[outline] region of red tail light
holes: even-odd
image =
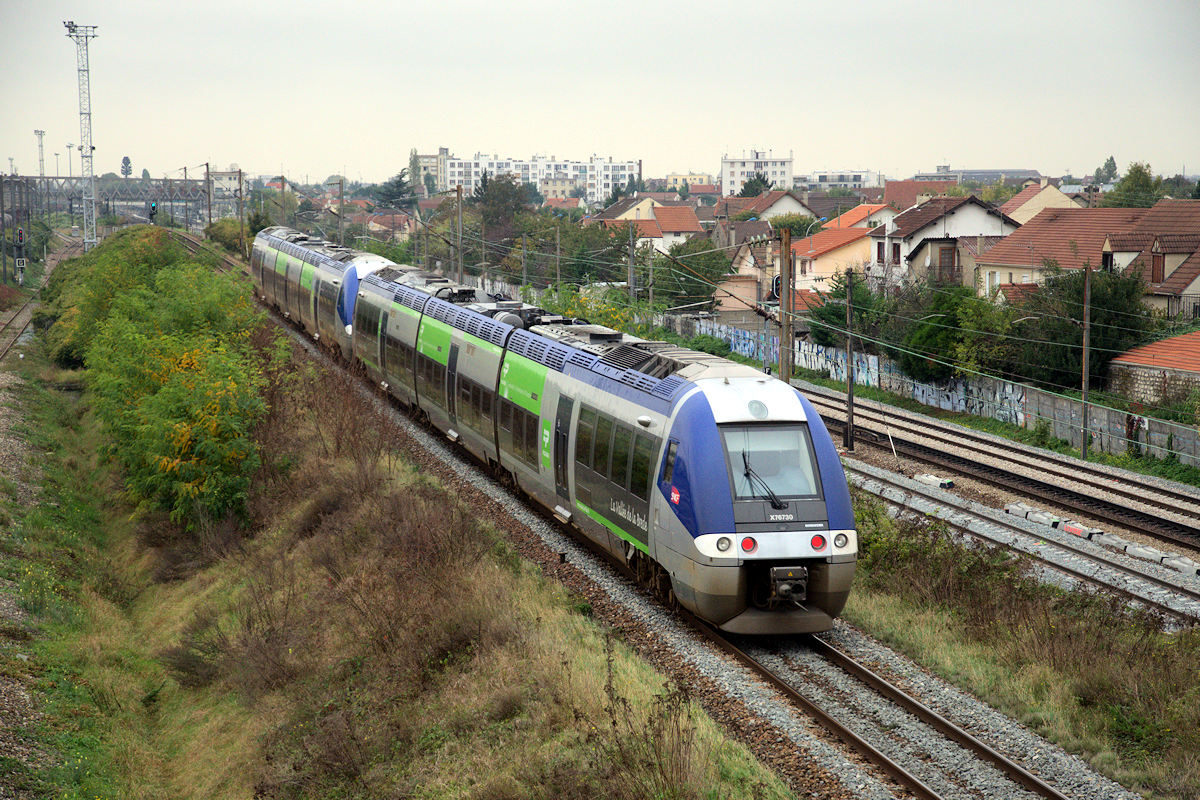
[[[824,549],[826,545],[826,540],[824,536],[817,534],[812,537],[811,544],[812,548],[818,551]]]
[[[741,540],[741,548],[743,551],[748,553],[753,551],[756,547],[756,540],[750,537],[746,537]]]

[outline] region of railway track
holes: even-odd
[[[1065,800],[1065,795],[989,745],[819,637],[809,636],[798,642],[776,642],[771,649],[743,645],[684,613],[694,628],[717,647],[741,663],[830,733],[918,798],[939,800],[964,793],[977,794],[982,788],[962,786],[961,757],[947,761],[940,750],[944,748],[958,749],[997,771],[1000,781],[985,788],[989,796],[1021,797],[1028,796]],[[864,730],[873,726],[842,719],[853,715],[827,708],[831,703],[814,700],[811,683],[800,676],[806,671],[796,666],[808,656],[816,656],[894,706],[896,710],[932,730],[937,747],[914,753],[913,748],[877,731]],[[767,664],[768,656],[774,656],[775,665]]]
[[[31,323],[34,311],[37,305],[37,294],[33,293],[14,313],[6,313],[0,324],[0,360],[4,359]],[[55,253],[55,259],[49,262],[42,276],[40,288],[45,284],[54,268],[61,260],[75,256],[82,252],[82,242],[56,232],[54,236],[67,245]]]
[[[936,516],[960,534],[1034,559],[1039,565],[1144,606],[1183,625],[1195,625],[1200,619],[1200,584],[1164,570],[1158,575],[1154,565],[1110,553],[1103,548],[1069,534],[1052,530],[1000,512],[985,513],[969,502],[943,491],[849,459],[843,459],[845,470],[852,481],[892,504],[929,516]]]
[[[1192,548],[1200,547],[1200,491],[1122,471],[1119,479],[1109,470],[1080,460],[1010,442],[997,442],[994,438],[927,417],[918,418],[898,409],[878,410],[859,403],[855,408],[856,437],[883,448],[894,447],[898,454],[947,469],[1073,511],[1141,531],[1156,538]],[[845,423],[844,397],[840,393],[806,384],[804,391],[829,426],[843,431]]]

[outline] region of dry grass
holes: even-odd
[[[1155,617],[1126,608],[1119,600],[1083,592],[1063,592],[1040,585],[1029,575],[1029,565],[993,549],[961,547],[940,526],[892,522],[872,501],[858,497],[863,546],[862,573],[847,609],[847,617],[1066,747],[1089,758],[1099,768],[1129,786],[1169,797],[1193,797],[1200,794],[1200,630],[1163,634]]]

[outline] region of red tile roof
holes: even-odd
[[[1001,210],[1006,214],[1010,215],[1041,192],[1044,187],[1036,183],[1025,188],[1002,205]]]
[[[1152,208],[1148,209],[1137,226],[1131,230],[1135,232],[1181,234],[1200,233],[1200,200],[1182,200],[1164,199],[1158,201]]]
[[[825,229],[834,228],[849,228],[866,219],[872,214],[887,207],[887,204],[871,204],[863,203],[824,224]]]
[[[946,215],[955,211],[964,205],[973,204],[992,214],[1002,215],[1004,220],[1016,228],[1020,224],[1005,215],[993,206],[972,196],[961,197],[935,197],[919,205],[902,212],[893,218],[890,223],[886,223],[870,230],[871,236],[907,239]],[[889,232],[891,226],[895,227]]]
[[[792,241],[792,250],[795,257],[815,259],[827,253],[865,238],[870,235],[870,230],[865,228],[835,228],[823,230],[809,237],[801,237]]]
[[[1197,250],[1174,270],[1165,280],[1154,289],[1154,294],[1165,295],[1181,295],[1200,274],[1200,250]],[[1142,273],[1146,274],[1148,270]]]
[[[713,184],[695,184],[690,186],[689,187],[689,194],[702,194],[706,195],[719,194],[720,190],[718,186]]]
[[[1134,348],[1114,358],[1112,363],[1119,363],[1192,372],[1200,372],[1200,330]]]
[[[548,198],[544,201],[543,206],[551,208],[566,209],[574,209],[582,207],[580,198]]]
[[[1152,233],[1110,233],[1108,239],[1112,252],[1140,252],[1152,244],[1154,237]]]
[[[1002,293],[1009,304],[1014,305],[1020,304],[1025,302],[1034,294],[1041,290],[1039,285],[1034,283],[1005,283],[998,286],[998,291]]]
[[[1145,214],[1146,209],[1110,208],[1097,209],[1079,208],[1046,208],[988,251],[979,261],[983,264],[1028,267],[1040,267],[1045,259],[1052,257],[1062,269],[1080,269],[1088,261],[1094,266],[1100,266],[1102,245],[1110,233],[1129,231]]]
[[[754,211],[752,212],[761,213],[769,209],[785,196],[791,194],[790,192],[778,190],[764,192],[756,197],[751,199],[751,201],[743,210]]]
[[[645,219],[629,220],[623,219],[617,220],[609,219],[599,220],[607,229],[621,229],[630,224],[636,225],[636,236],[638,239],[647,238],[662,238],[663,234],[657,222],[652,219]]]
[[[702,233],[703,229],[694,210],[688,206],[662,206],[652,209],[656,220],[661,230],[665,233]]]
[[[903,211],[915,205],[917,196],[924,194],[937,195],[957,185],[957,180],[927,181],[917,181],[913,180],[895,181],[888,180],[885,185],[883,196],[883,202]]]
[[[815,291],[807,289],[795,289],[793,295],[793,302],[792,309],[798,313],[802,313],[823,306],[825,302],[824,297]]]
[[[963,248],[969,254],[977,258],[982,253],[986,253],[994,246],[1005,238],[1001,236],[965,236],[957,239],[958,246]],[[979,246],[982,238],[982,250]]]

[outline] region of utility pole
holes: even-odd
[[[207,161],[205,164],[205,178],[206,192],[207,214],[208,224],[211,228],[212,222],[212,188],[209,164]]]
[[[527,277],[527,236],[523,234],[522,239],[521,264],[522,264],[522,289],[528,284]]]
[[[1082,392],[1081,415],[1081,458],[1086,461],[1088,457],[1089,443],[1089,425],[1088,402],[1089,381],[1090,307],[1090,287],[1091,265],[1089,259],[1085,264],[1083,312],[1082,361]]]
[[[556,255],[555,260],[556,282],[556,290],[561,284],[560,261],[561,254],[560,243],[560,228],[556,225],[555,231],[556,235]]]
[[[339,201],[338,226],[339,246],[344,246],[344,234],[343,230],[344,212],[344,176],[339,176]]]
[[[96,191],[93,167],[93,154],[90,94],[90,78],[88,56],[88,41],[96,36],[96,26],[78,25],[71,20],[64,23],[68,31],[68,36],[75,41],[77,48],[77,62],[81,143],[81,176],[83,180],[84,250],[88,251],[96,245],[96,210],[95,203]]]
[[[853,285],[853,272],[851,268],[847,268],[846,275],[846,394],[847,401],[846,412],[846,423],[844,431],[844,447],[847,452],[853,452],[854,448],[854,368],[852,338],[852,323],[853,303],[852,299]]]
[[[627,278],[629,298],[632,305],[636,300],[635,280],[634,267],[634,224],[631,220],[629,223],[629,242],[628,265],[628,274]]]
[[[183,186],[184,200],[184,223],[185,229],[190,235],[189,203],[187,196],[188,187],[187,184],[187,167],[183,166],[183,176],[184,182]]]
[[[652,249],[648,256],[648,303],[652,314],[654,303],[654,254]]]
[[[457,241],[456,250],[458,265],[458,281],[461,285],[464,279],[463,266],[462,241],[463,197],[462,186],[460,182],[456,187],[457,209]]]
[[[7,242],[4,191],[8,182],[0,175],[0,264],[2,264],[2,282],[7,283]]]
[[[44,155],[43,138],[46,131],[40,130],[33,130],[38,141],[39,188],[39,192],[41,195],[41,202],[43,206],[43,210],[48,216],[47,187],[44,170]]]
[[[239,237],[240,249],[243,255],[245,255],[245,240],[243,182],[243,173],[239,167],[238,174],[238,203],[239,225]]]
[[[790,383],[792,372],[793,310],[792,306],[794,297],[791,255],[791,230],[784,226],[781,230],[780,258],[781,270],[781,296],[780,300],[781,328],[779,359],[779,379]]]
[[[480,288],[481,293],[486,295],[487,265],[487,256],[486,247],[487,243],[486,236],[486,226],[481,215],[481,232],[480,237],[481,241]]]

